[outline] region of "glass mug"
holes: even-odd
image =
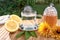
[[[57,32],[60,33],[60,20],[58,20],[56,25],[57,29]]]

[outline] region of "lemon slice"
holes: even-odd
[[[10,20],[14,20],[17,21],[18,25],[19,24],[23,21],[22,20],[19,16],[13,14],[13,15],[10,16]]]
[[[10,32],[14,32],[18,30],[19,26],[16,21],[12,20],[8,20],[5,24],[5,28]]]

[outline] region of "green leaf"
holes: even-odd
[[[31,31],[30,33],[33,37],[37,37],[36,33],[34,32],[36,31]]]
[[[30,31],[25,31],[25,40],[28,40],[31,35],[29,32]]]
[[[16,35],[16,39],[17,38],[21,37],[24,33],[24,31],[21,32]]]

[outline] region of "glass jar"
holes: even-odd
[[[21,12],[21,16],[23,21],[20,27],[21,31],[22,30],[28,31],[37,30],[36,17],[37,13],[36,15],[36,11],[33,10],[31,6],[27,6],[23,8],[25,9]]]
[[[49,6],[44,10],[43,19],[45,21],[51,26],[49,27],[54,27],[56,25],[57,19],[57,12],[56,8],[55,8],[53,3],[51,3],[50,6]]]

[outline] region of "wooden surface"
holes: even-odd
[[[56,40],[52,38],[46,38],[38,35],[37,31],[36,34],[39,36],[37,38],[31,37],[27,40]],[[20,32],[20,30],[18,30],[18,31],[14,33],[10,33],[11,40],[25,40],[24,36],[21,37],[17,39],[15,38],[16,34]]]
[[[9,36],[10,32],[9,32],[4,28],[6,27],[1,27],[0,30],[0,40],[11,40],[10,35]]]
[[[39,35],[38,34],[36,30],[36,33],[38,37],[37,38],[31,37],[27,40],[55,40],[57,39],[50,38],[46,38]],[[25,40],[24,36],[20,37],[21,38],[16,39],[15,35],[16,37],[16,33],[17,34],[22,31],[19,30],[13,33],[11,33],[9,34],[11,39],[12,40]],[[39,23],[43,20],[38,19],[37,22],[38,23]],[[0,29],[2,26],[4,25],[0,25]],[[60,20],[57,21],[60,22]]]

